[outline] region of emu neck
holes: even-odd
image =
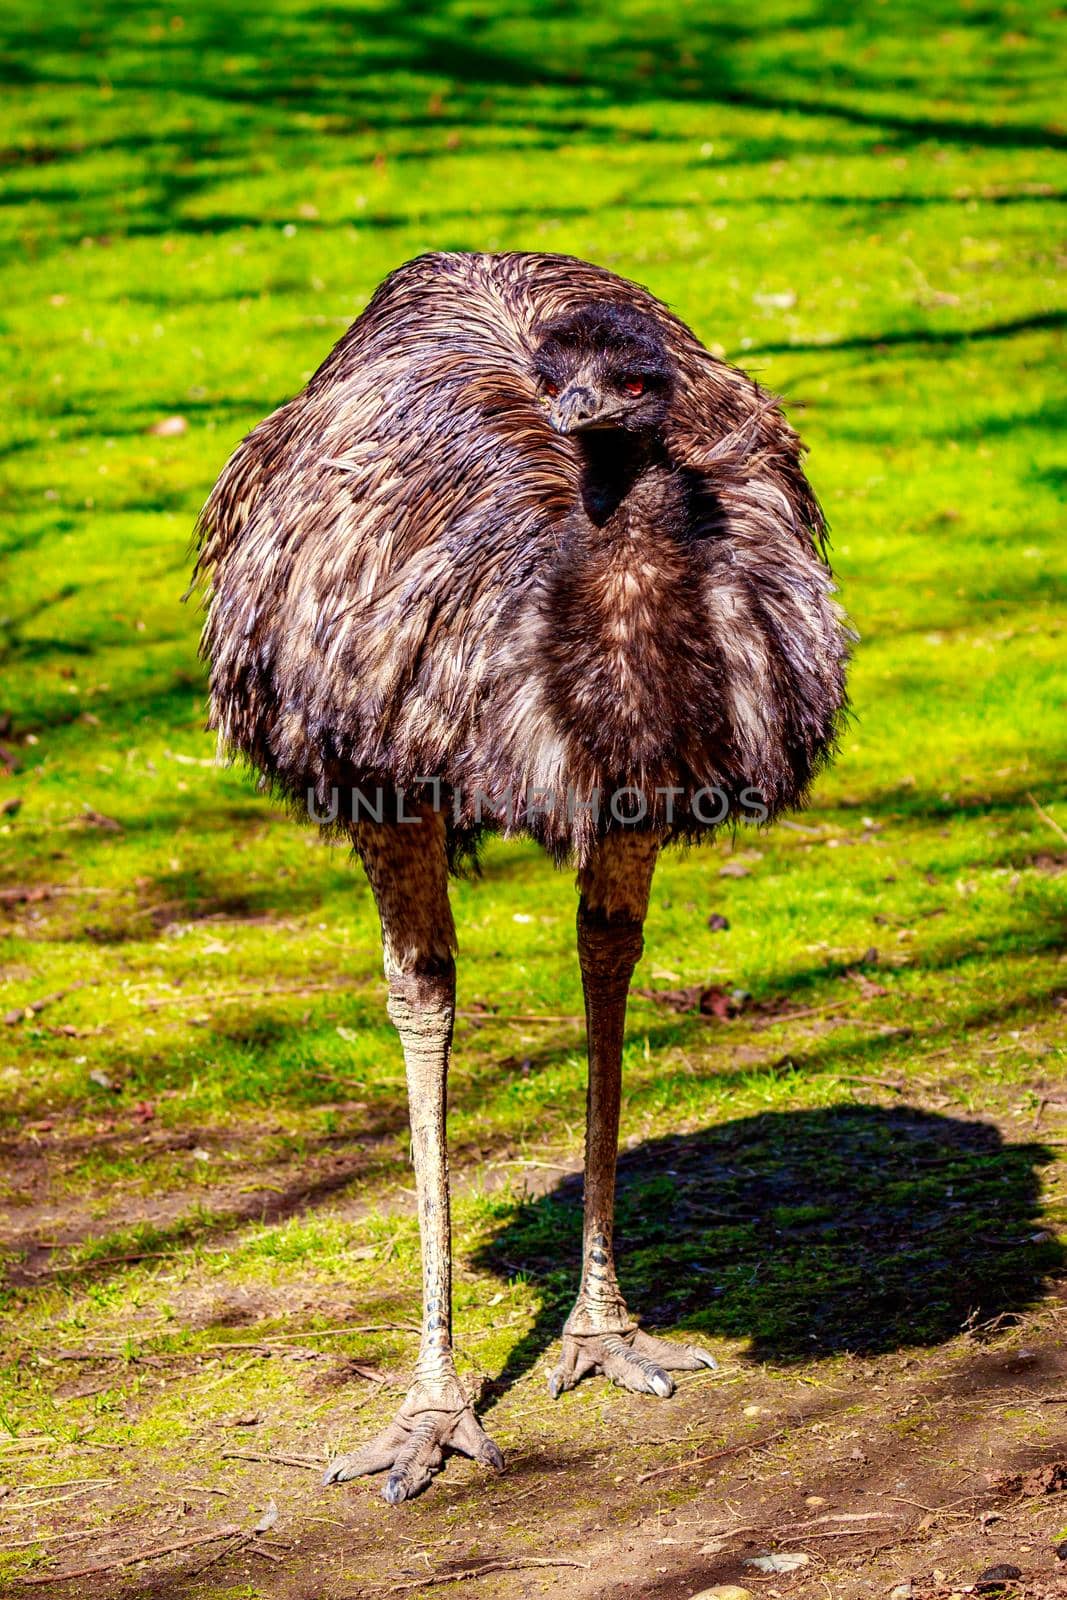
[[[662,441],[654,435],[636,435],[620,431],[606,430],[578,435],[577,441],[582,460],[581,496],[586,515],[595,527],[602,528],[625,513],[627,501],[636,485],[656,469],[667,466],[668,460]]]

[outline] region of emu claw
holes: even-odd
[[[422,1492],[442,1466],[445,1449],[462,1452],[496,1472],[504,1471],[504,1457],[495,1442],[484,1432],[456,1379],[440,1384],[421,1381],[413,1387],[396,1418],[376,1438],[356,1452],[335,1458],[325,1470],[323,1485],[348,1481],[356,1477],[389,1470],[382,1495],[393,1506]]]
[[[553,1400],[590,1372],[600,1371],[616,1385],[634,1392],[647,1393],[666,1399],[675,1391],[669,1371],[694,1371],[718,1366],[713,1356],[699,1348],[660,1339],[637,1328],[622,1332],[564,1334],[560,1361],[548,1380],[549,1392]]]

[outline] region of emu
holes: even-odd
[[[823,517],[801,467],[802,445],[775,402],[742,372],[716,359],[650,292],[599,267],[559,255],[432,253],[392,272],[301,393],[261,423],[236,449],[200,515],[198,572],[209,588],[202,651],[210,661],[210,720],[225,748],[240,754],[298,809],[348,834],[366,870],[380,915],[389,1010],[405,1057],[422,1252],[422,1337],[412,1386],[395,1419],[373,1442],[329,1465],[326,1482],[386,1471],[384,1499],[395,1504],[422,1491],[451,1449],[501,1471],[504,1458],[477,1419],[453,1359],[446,1086],[455,1008],[456,940],[447,883],[487,829],[531,835],[578,872],[577,948],[586,1009],[589,1072],[581,1281],[549,1387],[553,1397],[591,1372],[662,1398],[674,1390],[670,1372],[713,1364],[705,1351],[655,1338],[637,1326],[615,1276],[613,1217],[624,1019],[657,857],[664,844],[710,836],[724,819],[767,818],[802,803],[813,776],[833,751],[844,711],[848,636],[825,561]]]

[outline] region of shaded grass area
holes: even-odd
[[[570,250],[650,283],[715,347],[790,397],[835,534],[834,563],[858,631],[854,728],[804,818],[666,861],[658,875],[639,984],[652,992],[711,983],[742,994],[731,1021],[676,1014],[644,996],[631,1005],[619,1192],[623,1282],[647,1323],[699,1332],[773,1411],[790,1384],[847,1385],[853,1362],[969,1366],[975,1332],[991,1320],[1034,1340],[1062,1263],[1064,837],[1062,295],[1055,233],[1065,185],[1056,20],[1045,7],[776,0],[762,8],[508,3],[117,7],[59,1],[0,18],[4,365],[0,975],[0,1206],[8,1357],[0,1386],[0,1467],[22,1506],[62,1479],[107,1479],[78,1498],[5,1514],[0,1573],[70,1570],[59,1530],[161,1529],[190,1482],[244,1494],[249,1468],[223,1458],[220,1442],[323,1457],[384,1421],[411,1356],[418,1269],[400,1055],[383,1011],[376,920],[366,884],[346,856],[278,815],[241,772],[214,767],[187,583],[189,528],[214,476],[242,433],[301,385],[389,267],[427,247]],[[545,1553],[548,1525],[565,1544],[609,1481],[678,1454],[639,1443],[650,1425],[591,1383],[545,1414],[540,1371],[574,1290],[584,1078],[571,887],[532,846],[491,844],[481,878],[456,885],[462,1009],[451,1094],[461,1359],[515,1468],[506,1490],[553,1511],[539,1533],[495,1531],[486,1546]],[[317,1502],[310,1491],[283,1504],[306,1533],[317,1514],[356,1519],[315,1570],[324,1596],[396,1570],[361,1491]],[[436,1550],[474,1525],[479,1482],[454,1464],[413,1516]],[[168,1593],[285,1595],[288,1576],[179,1568]],[[1029,1413],[983,1441],[993,1455],[1045,1437]]]
[[[644,1141],[620,1161],[619,1241],[647,1314],[659,1323],[687,1325],[711,1335],[746,1339],[753,1357],[786,1363],[844,1351],[868,1355],[947,1340],[964,1328],[1025,1307],[1041,1289],[1045,1272],[1062,1261],[1056,1245],[1034,1240],[1042,1172],[1054,1154],[1037,1143],[1005,1144],[992,1126],[912,1109],[838,1104],[819,1110],[769,1112],[727,1121],[687,1135]],[[576,1252],[580,1242],[580,1179],[523,1208],[491,1243],[485,1260],[499,1269],[524,1263],[545,1280],[548,1326],[535,1326],[528,1339],[535,1353],[556,1335],[555,1320],[572,1290],[571,1275],[559,1260],[561,1238]]]

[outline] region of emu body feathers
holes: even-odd
[[[800,466],[801,443],[772,400],[741,372],[717,360],[646,289],[567,256],[428,254],[394,271],[304,389],[243,440],[202,511],[199,570],[210,582],[203,650],[211,662],[211,724],[297,804],[328,807],[332,793],[434,777],[451,797],[450,834],[462,846],[483,824],[532,833],[558,854],[586,856],[598,829],[615,826],[606,810],[594,822],[588,799],[628,786],[644,795],[644,825],[666,835],[703,831],[693,791],[716,785],[733,798],[755,789],[770,813],[798,803],[833,743],[844,703],[845,632],[821,554],[822,516]],[[593,302],[629,308],[653,318],[678,375],[664,426],[674,512],[621,569],[573,534],[581,461],[573,440],[552,433],[539,402],[533,358],[541,329]],[[604,639],[626,635],[642,661],[642,704],[612,670]]]

